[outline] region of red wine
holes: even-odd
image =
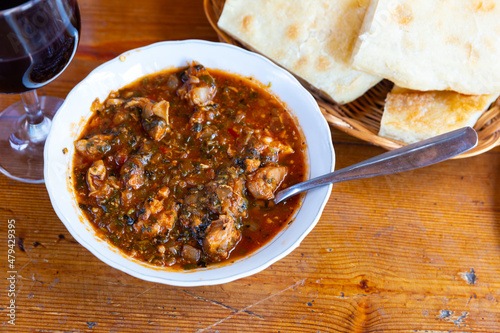
[[[64,31],[49,44],[44,48],[20,58],[12,59],[0,60],[0,92],[5,93],[20,93],[39,88],[52,79],[61,72],[69,62],[76,47],[77,39]]]
[[[29,1],[30,0],[1,0],[0,7],[0,11],[12,8],[20,5]]]
[[[0,15],[0,45],[7,46],[0,48],[0,93],[20,93],[39,88],[51,81],[61,73],[70,61],[78,45],[80,30],[80,14],[75,0],[67,1],[71,4],[69,8],[56,6],[54,0],[47,0],[36,4],[27,10],[12,14],[14,16],[3,20]],[[17,25],[10,24],[14,19]],[[12,4],[17,1],[8,1]],[[61,8],[66,11],[61,13]]]

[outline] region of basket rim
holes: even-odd
[[[380,136],[360,121],[340,111],[341,106],[333,102],[328,101],[322,98],[309,87],[303,84],[306,89],[312,94],[319,106],[327,122],[333,127],[361,140],[383,148],[387,150],[391,150],[399,148],[407,144],[392,139]],[[453,158],[455,159],[464,158],[480,155],[500,145],[500,97],[480,117],[473,127],[478,134],[478,145],[467,152]],[[206,18],[214,30],[217,34],[220,41],[226,43],[236,45],[246,49],[248,48],[220,29],[217,24],[220,15],[217,11],[222,9],[225,0],[204,0],[203,3]],[[356,103],[361,97],[354,101],[345,105]],[[370,91],[380,85],[380,83],[369,90]],[[304,81],[299,78],[299,81]]]

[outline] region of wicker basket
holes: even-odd
[[[401,147],[405,143],[379,136],[378,133],[386,96],[392,87],[392,83],[386,80],[383,80],[355,101],[344,105],[340,105],[326,101],[311,91],[315,98],[325,118],[330,125],[351,135],[360,139],[389,150]],[[468,157],[483,153],[491,149],[500,144],[500,99],[485,112],[481,116],[474,127],[478,134],[479,139],[478,146],[472,150],[457,157],[459,158]],[[239,46],[244,47],[243,45],[225,33],[217,26],[217,22],[222,12],[225,0],[204,0],[204,5],[205,13],[210,23],[218,35],[220,41]]]

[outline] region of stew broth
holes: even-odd
[[[103,103],[94,102],[92,115],[75,145],[74,166],[74,185],[79,206],[98,233],[129,256],[159,266],[181,267],[186,269],[206,266],[213,263],[235,259],[253,252],[271,239],[290,222],[301,203],[301,196],[295,196],[277,205],[272,202],[275,191],[305,180],[306,164],[305,154],[306,144],[293,118],[286,109],[285,105],[254,80],[216,70],[207,70],[202,65],[194,63],[186,68],[165,71],[147,76],[109,95]]]

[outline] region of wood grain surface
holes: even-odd
[[[295,251],[261,273],[223,285],[191,288],[174,287],[140,280],[107,266],[74,240],[53,210],[44,185],[30,185],[14,181],[0,174],[0,269],[2,276],[0,287],[0,331],[5,332],[500,332],[500,148],[476,157],[450,161],[411,172],[337,184],[318,224]],[[159,41],[196,38],[215,41],[217,37],[205,18],[201,0],[144,0],[120,1],[80,0],[82,19],[82,38],[76,57],[60,77],[40,90],[40,94],[63,97],[95,67],[129,49]],[[380,154],[384,151],[333,129],[338,169]],[[15,264],[17,269],[15,326],[9,325],[7,234],[8,220],[15,220],[16,237]],[[0,95],[0,111],[20,97]]]

